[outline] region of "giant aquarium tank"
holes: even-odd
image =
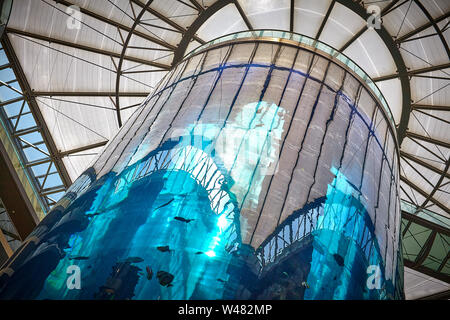
[[[403,268],[400,249],[399,163],[396,133],[389,107],[377,87],[359,67],[344,55],[320,42],[305,36],[279,31],[260,30],[232,34],[212,41],[191,52],[169,72],[107,145],[90,168],[82,174],[0,270],[0,299],[403,299]]]

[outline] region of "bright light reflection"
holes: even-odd
[[[205,253],[208,257],[215,257],[216,255],[214,251],[211,250]]]

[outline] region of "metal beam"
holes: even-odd
[[[57,91],[33,91],[31,95],[35,97],[48,96],[75,97],[114,97],[116,94],[116,92],[79,92]],[[119,92],[119,96],[124,97],[146,97],[150,94],[147,92]]]
[[[295,0],[291,0],[290,3],[290,32],[293,32],[294,28],[294,21],[295,5]]]
[[[433,230],[428,237],[417,256],[415,261],[414,262],[416,266],[421,266],[428,256],[430,252],[435,239],[437,234],[437,230]]]
[[[117,22],[107,18],[105,16],[101,15],[80,7],[80,12],[86,15],[108,24],[114,26],[127,32],[131,31],[130,27]],[[146,34],[137,30],[134,30],[134,35],[135,35],[149,41],[169,49],[173,51],[176,49],[176,46],[170,44],[160,39]],[[61,4],[68,7],[74,5],[74,4],[68,1],[62,0],[52,0],[58,4]]]
[[[103,141],[94,144],[88,145],[81,147],[65,151],[59,153],[60,158],[61,157],[64,157],[69,155],[85,151],[96,148],[101,147],[107,144],[109,142],[107,141]]]
[[[428,137],[423,136],[409,131],[407,131],[406,134],[406,136],[427,142],[433,144],[434,144],[450,149],[450,144],[443,141],[438,140]]]
[[[367,27],[363,27],[365,28],[360,29],[356,34],[343,45],[339,50],[341,52],[345,51],[351,44],[355,41],[366,31],[367,31]]]
[[[152,8],[146,6],[145,10],[172,27],[177,30],[183,33],[183,34],[186,33],[186,29],[182,27],[162,14]],[[137,0],[129,0],[133,3],[137,5],[142,8],[144,8],[144,4]],[[206,42],[195,35],[192,37],[197,41],[202,44],[205,44]]]
[[[430,195],[428,193],[424,191],[406,178],[404,176],[400,175],[400,180],[402,181],[415,190],[419,193],[425,198],[426,198]],[[450,209],[448,208],[443,204],[437,200],[433,198],[428,199],[444,211],[450,214]]]
[[[450,68],[450,63],[444,63],[446,64],[437,65],[419,69],[408,71],[407,74],[408,76],[412,76],[421,74],[429,72],[438,71],[443,69]],[[392,75],[380,76],[382,77],[373,78],[373,81],[376,82],[388,80],[398,78],[400,74],[390,74]]]
[[[222,1],[217,1],[209,7],[202,12],[195,20],[187,30],[184,34],[179,44],[177,49],[174,54],[174,57],[172,62],[172,66],[174,66],[181,61],[185,53],[188,46],[198,30],[211,16],[224,7],[234,2],[236,0],[220,0]]]
[[[196,7],[199,12],[204,11],[204,8],[195,0],[190,0],[191,3]]]
[[[12,64],[15,75],[23,91],[23,94],[34,117],[42,133],[43,138],[49,151],[52,156],[53,161],[58,172],[65,187],[70,186],[72,182],[68,173],[61,159],[57,157],[58,150],[45,121],[45,120],[35,99],[31,94],[32,91],[24,73],[7,34],[3,34],[1,42],[9,61]]]
[[[7,236],[8,236],[16,240],[22,241],[21,240],[21,239],[19,235],[15,234],[4,229],[0,227],[0,232]]]
[[[410,222],[415,223],[424,227],[432,230],[436,230],[438,232],[447,236],[450,236],[450,230],[440,225],[418,216],[407,212],[406,211],[402,211],[402,219],[404,219]]]
[[[421,9],[423,13],[428,19],[438,35],[440,39],[442,44],[444,47],[447,54],[447,57],[449,61],[450,59],[450,49],[444,36],[442,32],[438,26],[436,22],[428,11],[419,0],[414,0],[417,6]]]
[[[139,14],[137,15],[129,33],[123,45],[122,51],[120,55],[119,62],[117,67],[116,80],[116,84],[115,88],[116,92],[115,97],[115,101],[116,113],[118,122],[118,126],[120,127],[122,126],[122,122],[120,110],[120,97],[119,93],[120,87],[120,81],[122,74],[122,65],[125,58],[125,54],[130,40],[133,32],[139,24],[141,19],[144,14],[148,9],[153,0],[149,0],[142,8]]]
[[[246,25],[249,30],[253,30],[253,28],[248,18],[243,9],[239,3],[238,0],[235,0],[234,3],[234,4],[238,11],[240,15],[244,21]]]
[[[425,208],[426,204],[433,199],[433,196],[435,193],[439,188],[444,179],[444,175],[443,174],[435,185],[431,193],[429,193],[425,200],[420,206],[418,209],[421,210],[419,209]],[[448,159],[444,170],[446,172],[448,172],[450,164],[450,159]],[[448,208],[447,213],[450,213],[450,209],[449,210]]]
[[[425,274],[429,276],[445,282],[450,284],[450,276],[447,275],[442,273],[436,272],[436,271],[426,267],[422,266],[415,266],[413,262],[406,259],[404,259],[404,266]]]
[[[315,37],[316,40],[318,40],[327,22],[332,10],[333,10],[336,0],[333,0],[330,5],[324,17],[317,33]]]
[[[439,169],[420,159],[419,159],[412,155],[403,151],[400,151],[400,156],[408,159],[415,162],[420,165],[442,176],[442,175],[450,179],[450,173],[446,172],[443,171]]]
[[[411,110],[410,106],[411,102],[411,93],[410,84],[405,63],[401,54],[390,34],[382,24],[380,29],[374,29],[378,34],[388,49],[394,61],[400,79],[402,90],[402,111],[399,125],[397,129],[398,142],[401,146],[406,131]],[[359,15],[362,19],[367,20],[370,15],[363,6],[351,0],[335,0],[338,2]],[[381,11],[381,16],[384,14],[398,2],[398,0],[392,2]]]
[[[346,49],[367,30],[367,24],[366,24],[350,39],[338,50],[341,52],[342,52]],[[381,17],[389,12],[393,7],[395,5],[400,1],[398,0],[394,0],[385,7],[380,13],[380,17]]]
[[[449,300],[450,298],[450,290],[446,290],[441,292],[432,294],[427,296],[421,297],[414,300]]]
[[[0,141],[0,197],[11,221],[15,227],[21,239],[24,240],[35,227],[38,222],[38,218],[22,185],[2,143]]]
[[[36,39],[69,47],[85,51],[103,55],[117,58],[121,58],[121,54],[114,52],[101,49],[93,47],[83,45],[68,41],[57,39],[29,32],[11,28],[6,28],[6,33],[12,33]],[[166,70],[170,70],[170,66],[155,62],[135,57],[127,56],[123,56],[123,59],[141,64],[147,65],[159,68]]]

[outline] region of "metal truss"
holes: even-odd
[[[403,210],[402,215],[402,228],[404,259],[404,264],[408,267],[450,284],[450,233],[449,226],[435,223],[429,220]]]
[[[8,128],[16,148],[18,150],[28,172],[34,179],[33,183],[38,193],[41,197],[46,210],[48,210],[57,202],[52,198],[52,194],[63,193],[72,182],[64,165],[61,157],[48,129],[35,99],[31,94],[31,89],[10,42],[7,34],[2,36],[1,45],[9,61],[9,63],[2,68],[11,68],[16,78],[9,81],[13,84],[7,87],[14,92],[16,97],[10,100],[1,102],[2,107],[0,114],[4,123]],[[9,108],[9,115],[6,111],[9,106],[13,106],[18,103],[21,104],[19,108]],[[27,121],[20,121],[27,116]],[[33,155],[29,150],[33,149]]]

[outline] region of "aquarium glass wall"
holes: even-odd
[[[88,170],[78,178],[58,204],[43,220],[0,271],[0,299],[379,299],[399,299],[403,296],[399,230],[400,212],[398,193],[398,153],[395,132],[385,111],[367,83],[340,61],[318,49],[287,40],[250,38],[219,42],[196,51],[181,62],[165,77],[125,124]]]

